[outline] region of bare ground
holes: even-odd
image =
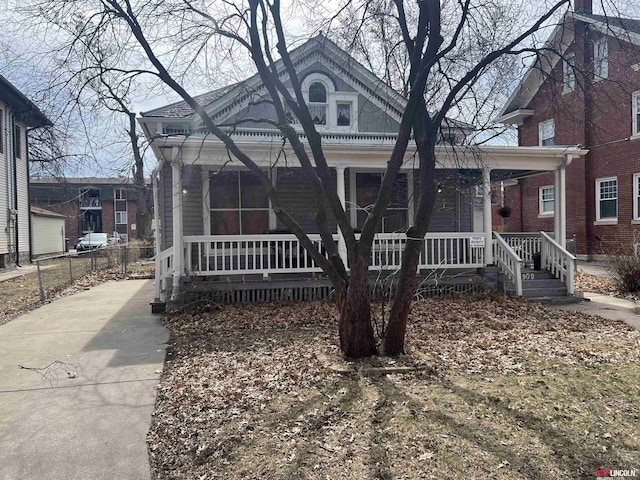
[[[392,479],[444,478],[461,479],[556,479],[595,478],[596,469],[640,469],[640,333],[621,323],[575,313],[548,309],[540,304],[498,297],[464,297],[415,303],[408,333],[408,355],[396,359],[376,358],[350,365],[340,359],[336,341],[336,311],[331,303],[221,307],[207,307],[187,313],[168,315],[165,320],[172,333],[172,342],[161,383],[148,444],[155,479],[263,478],[272,479]],[[367,368],[413,366],[419,369],[409,374],[367,374]],[[347,374],[337,373],[335,367],[354,371]]]

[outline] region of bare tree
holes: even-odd
[[[525,12],[525,2],[492,1],[473,6],[470,0],[445,1],[433,0],[346,0],[319,24],[331,26],[348,10],[356,13],[357,23],[351,31],[353,45],[363,42],[361,34],[371,22],[378,22],[381,55],[388,59],[382,77],[405,93],[407,99],[395,143],[375,201],[357,238],[338,196],[323,149],[323,141],[307,107],[298,75],[290,55],[291,46],[283,11],[281,0],[224,0],[212,3],[193,0],[162,0],[135,2],[128,0],[100,0],[90,1],[58,0],[32,4],[36,15],[59,30],[60,52],[77,52],[82,60],[80,75],[83,85],[90,86],[101,81],[119,110],[127,110],[115,100],[128,90],[148,77],[177,93],[199,116],[204,127],[224,143],[228,151],[253,173],[267,191],[277,218],[294,234],[331,281],[338,293],[340,346],[344,355],[355,359],[378,352],[372,326],[368,282],[368,267],[375,235],[389,202],[409,145],[414,141],[417,146],[419,189],[416,212],[409,229],[398,284],[385,337],[384,352],[391,355],[403,353],[407,318],[416,288],[416,271],[421,245],[428,228],[435,197],[436,144],[447,117],[484,104],[476,94],[483,86],[496,84],[496,69],[509,67],[509,59],[536,50],[527,42],[566,7],[570,0],[546,2],[525,21],[508,21],[519,6]],[[315,221],[328,256],[320,252],[281,201],[278,189],[273,187],[268,176],[220,124],[216,124],[190,92],[191,72],[199,73],[224,51],[247,57],[257,71],[268,93],[261,101],[270,103],[276,114],[276,119],[257,119],[279,129],[285,142],[291,147],[313,189],[316,207]],[[333,215],[347,244],[348,268],[341,259],[327,220]],[[291,113],[297,118],[307,140],[306,146],[288,120]],[[291,82],[292,94],[281,77],[282,69]],[[303,10],[309,6],[300,0],[293,5]],[[367,59],[372,69],[375,57]]]

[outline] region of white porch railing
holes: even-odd
[[[165,302],[164,295],[166,295],[168,284],[172,277],[173,273],[173,248],[169,247],[156,256],[155,263],[156,263],[155,274],[155,298]]]
[[[428,233],[425,237],[418,265],[419,269],[471,268],[486,267],[484,247],[471,246],[472,237],[478,237],[478,233],[466,232],[458,232],[454,233]],[[400,268],[403,252],[407,239],[406,234],[380,233],[375,236],[372,248],[372,255],[370,266],[371,270],[394,270]]]
[[[273,273],[305,273],[322,272],[320,268],[303,248],[297,238],[290,234],[264,235],[232,235],[188,236],[184,237],[185,267],[187,274],[200,276],[213,275],[225,275],[262,274],[266,276]],[[471,246],[472,240],[478,234],[462,232],[463,233],[434,233],[426,235],[420,257],[418,268],[423,269],[454,268],[476,268],[486,266],[484,247]],[[405,234],[376,234],[373,244],[370,265],[371,270],[395,270],[401,267],[402,253],[407,240]],[[310,239],[321,252],[325,252],[320,235],[310,235]],[[333,239],[337,242],[338,238],[335,234]]]
[[[522,268],[522,259],[498,232],[493,232],[493,236],[495,240],[494,247],[494,257],[496,264],[500,270],[515,286],[517,296],[522,296],[523,292],[522,287],[522,276],[521,272]]]
[[[541,265],[543,270],[548,270],[557,278],[564,282],[567,288],[567,293],[572,296],[575,290],[574,277],[576,266],[576,257],[563,248],[545,232],[540,232],[541,242]]]
[[[541,252],[542,236],[538,233],[504,233],[500,234],[502,238],[522,260],[526,264],[531,265],[533,262],[534,255]]]
[[[309,273],[321,271],[294,235],[286,234],[264,234],[262,235],[221,235],[199,236],[185,236],[183,240],[185,245],[186,259],[185,266],[187,273],[200,276],[208,275],[251,274],[259,274],[268,275],[274,273]],[[325,252],[320,235],[309,235],[310,239],[321,252]],[[335,234],[333,239],[337,241]]]

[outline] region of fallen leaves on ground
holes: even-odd
[[[619,290],[615,282],[610,276],[594,275],[583,272],[578,270],[575,275],[575,287],[577,291],[600,293],[610,295],[619,295]]]
[[[281,305],[209,306],[166,316],[165,323],[173,333],[148,442],[154,476],[158,479],[257,478],[287,479],[292,478],[572,478],[594,474],[597,467],[639,464],[640,443],[636,426],[640,404],[640,333],[620,322],[559,310],[529,301],[490,296],[427,300],[413,305],[407,337],[408,355],[393,359],[376,357],[354,365],[413,365],[430,367],[407,374],[367,376],[337,374],[324,359],[340,362],[337,340],[337,316],[333,303]]]
[[[42,305],[38,282],[37,273],[31,273],[23,276],[0,282],[0,299],[0,326],[23,314],[38,308]],[[45,301],[49,302],[61,297],[72,295],[111,280],[120,280],[124,278],[119,268],[112,268],[89,273],[79,278],[72,285],[63,285],[44,289]]]

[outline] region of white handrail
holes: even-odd
[[[522,276],[521,272],[522,268],[522,259],[502,237],[499,233],[493,231],[493,236],[496,241],[495,244],[495,259],[498,267],[516,287],[516,296],[522,296],[523,292],[522,283]]]
[[[173,247],[169,247],[156,256],[155,263],[155,286],[154,288],[155,298],[164,301],[166,296],[168,283],[167,279],[171,278],[173,274]]]
[[[519,255],[525,264],[532,264],[535,254],[541,251],[541,236],[539,233],[503,232],[501,235],[502,239],[512,248],[515,253]]]
[[[564,282],[567,288],[567,293],[572,296],[575,291],[575,281],[576,257],[560,245],[551,237],[546,232],[540,232],[542,240],[541,249],[541,264],[543,269],[547,269],[557,278]]]

